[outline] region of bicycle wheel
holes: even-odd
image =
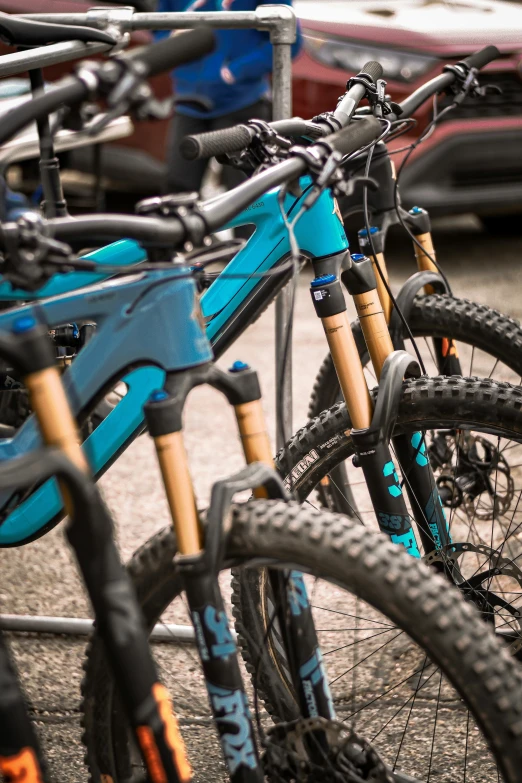
[[[517,321],[483,305],[445,295],[416,296],[409,320],[410,326],[423,359],[427,374],[434,377],[439,374],[432,345],[432,338],[452,338],[457,341],[461,366],[466,376],[475,376],[505,381],[517,386],[522,383],[522,329]],[[332,358],[328,353],[319,371],[313,388],[309,406],[309,419],[313,418],[343,399]],[[333,469],[330,482],[319,491],[319,500],[326,508],[344,513],[351,517],[356,517],[356,500],[349,486],[349,476],[343,464]],[[369,361],[369,357],[359,321],[352,322],[352,329],[370,388],[378,383]],[[405,347],[414,356],[414,351],[410,341],[406,339]],[[337,489],[338,485],[343,487],[342,494]]]
[[[379,755],[396,771],[393,781],[491,781],[502,773],[504,781],[518,781],[522,760],[522,744],[515,741],[522,730],[522,678],[518,667],[483,626],[474,609],[438,577],[378,533],[370,532],[338,515],[277,501],[253,501],[234,508],[223,569],[233,563],[241,573],[267,575],[261,564],[282,564],[308,572],[315,622],[328,671],[339,722],[331,727],[342,748],[349,747],[348,734],[365,735]],[[139,778],[108,672],[100,639],[95,635],[88,648],[82,706],[86,756],[93,780],[129,781]],[[191,647],[157,645],[154,649],[160,670],[173,698],[199,781],[224,779],[201,677],[196,679],[197,664]],[[129,566],[148,625],[182,616],[181,584],[173,559],[176,547],[171,529],[156,534],[134,557]],[[285,779],[283,760],[296,753],[295,736],[303,737],[310,723],[301,721],[289,687],[274,704],[280,717],[296,718],[298,723],[271,726],[266,714],[260,714],[258,728],[264,736],[265,752],[281,774],[267,774],[268,780]],[[262,642],[257,652],[251,647],[251,668],[255,676],[271,673],[283,689],[286,675],[276,672],[284,660],[266,635],[265,613],[253,603],[247,612],[253,636]],[[371,764],[351,778],[345,768],[343,780],[390,781]],[[320,780],[332,780],[330,766],[325,764]],[[369,757],[361,752],[351,759],[356,766]],[[293,780],[316,780],[305,770]],[[486,748],[488,742],[498,762]]]
[[[522,433],[522,388],[487,380],[438,377],[405,382],[394,435],[426,431],[426,443],[438,483],[455,487],[455,500],[446,512],[453,542],[452,549],[422,553],[428,562],[444,561],[449,558],[457,561],[462,578],[460,589],[479,609],[483,617],[516,657],[521,658],[522,644]],[[350,436],[350,423],[344,403],[338,403],[302,428],[278,455],[277,467],[301,502],[314,505],[316,491],[329,490],[335,467],[344,466],[357,507],[353,522],[370,527],[377,525],[361,471],[352,465],[353,446]],[[233,601],[237,609],[238,631],[244,657],[248,661],[261,642],[250,625],[250,607],[252,600],[265,614],[265,627],[270,623],[270,599],[261,574],[251,572],[248,579],[239,573],[234,581]],[[261,683],[267,708],[275,712],[285,690],[272,675]],[[281,649],[276,629],[272,631],[274,650]],[[337,485],[337,495],[346,499],[344,487]]]
[[[517,321],[483,305],[446,295],[416,296],[409,320],[409,325],[419,347],[428,375],[434,376],[439,374],[430,342],[431,338],[452,338],[457,342],[463,373],[467,376],[488,377],[518,385],[522,382],[522,329]],[[309,417],[313,418],[342,399],[340,388],[332,359],[329,354],[323,362],[315,381],[309,405]],[[369,362],[369,358],[359,322],[354,320],[352,327],[359,353],[367,371],[371,386],[377,382]],[[406,348],[413,354],[410,343],[406,340]]]

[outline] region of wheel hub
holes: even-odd
[[[490,588],[493,580],[506,577],[517,582],[521,591],[520,595],[522,599],[522,570],[510,559],[491,547],[465,542],[448,545],[425,556],[425,562],[429,565],[440,563],[445,566],[445,571],[459,576],[460,582],[454,575],[453,580],[468,601],[474,603],[481,613],[486,622],[495,625],[495,618],[503,617],[503,622],[495,629],[497,634],[504,637],[512,654],[518,653],[522,648],[522,611]],[[484,559],[483,565],[468,578],[462,576],[460,559],[470,553],[476,553]],[[514,620],[512,625],[505,620],[508,615]]]
[[[480,520],[490,521],[509,512],[515,493],[510,467],[505,457],[498,448],[485,437],[456,432],[449,433],[437,433],[429,447],[430,460],[433,466],[440,469],[437,484],[442,503],[446,508],[457,508],[463,505],[468,514]],[[456,452],[457,456],[456,465],[451,465],[451,459]],[[450,440],[455,441],[453,450],[449,445]]]
[[[269,780],[298,781],[304,783],[360,783],[394,783],[394,776],[371,744],[342,723],[318,717],[277,724],[268,731],[264,742],[266,749],[263,759],[265,772]],[[311,760],[307,748],[319,747],[318,731],[327,741],[320,765]]]

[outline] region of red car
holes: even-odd
[[[416,150],[401,178],[401,191],[406,205],[420,204],[435,214],[475,211],[492,228],[506,226],[506,216],[522,210],[522,3],[502,0],[294,0],[294,5],[301,22],[304,38],[303,52],[294,63],[294,113],[307,118],[334,107],[350,76],[368,60],[376,59],[383,65],[389,92],[396,101],[401,100],[425,81],[438,74],[445,63],[454,62],[487,44],[496,44],[504,55],[480,74],[480,83],[497,85],[503,92],[492,91],[481,99],[468,99],[442,122],[429,139]],[[157,191],[161,181],[166,123],[137,124],[135,135],[107,157],[106,171],[111,180],[124,179],[142,195]],[[96,3],[83,0],[0,0],[0,10],[11,12],[38,12],[83,11]],[[395,147],[403,146],[415,139],[432,118],[432,105],[426,105],[418,113],[418,128],[395,142]],[[162,97],[170,91],[170,79],[167,75],[155,80],[155,88]],[[70,65],[49,70],[48,78],[55,78]],[[135,0],[134,5],[151,7],[155,0]],[[446,105],[447,99],[442,97],[438,107]],[[90,156],[84,156],[86,167],[90,165]],[[144,182],[150,187],[143,192]]]
[[[295,7],[301,21],[304,38],[304,52],[294,64],[294,112],[300,116],[309,117],[332,107],[345,85],[347,76],[356,72],[367,60],[377,60],[383,65],[388,92],[398,102],[427,80],[438,74],[444,64],[454,62],[488,44],[496,44],[503,57],[489,66],[479,77],[480,83],[495,85],[503,91],[491,90],[482,98],[470,98],[446,117],[430,137],[413,154],[401,177],[401,192],[406,206],[421,204],[435,214],[476,212],[490,228],[500,228],[507,223],[506,215],[522,212],[522,3],[487,0],[296,0]],[[434,109],[428,103],[417,113],[418,126],[412,133],[397,140],[394,146],[401,147],[418,136],[432,118]],[[448,104],[444,96],[439,102],[439,109]],[[396,155],[396,165],[402,156]]]

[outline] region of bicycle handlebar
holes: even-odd
[[[249,145],[255,135],[255,130],[247,125],[241,124],[233,127],[205,133],[190,135],[183,138],[180,147],[181,154],[187,160],[192,160],[208,158],[224,154],[230,154],[240,151]]]
[[[356,83],[349,88],[339,103],[334,113],[334,118],[340,123],[341,127],[346,126],[355,112],[358,105],[361,100],[365,95],[366,89],[363,83]],[[383,67],[376,61],[370,61],[364,65],[362,70],[357,77],[366,76],[374,83],[383,76]]]
[[[52,113],[64,105],[74,105],[85,99],[89,92],[87,85],[77,77],[65,77],[57,88],[33,98],[32,100],[23,104],[3,117],[0,126],[0,145],[5,143],[32,122],[40,120]]]
[[[453,70],[448,70],[424,84],[410,95],[400,104],[401,112],[399,116],[401,119],[410,117],[423,103],[436,94],[441,92],[456,82],[457,76]],[[500,56],[499,50],[494,46],[488,46],[456,64],[463,65],[467,72],[472,68],[479,70]]]
[[[180,148],[181,153],[185,159],[190,160],[203,159],[225,154],[232,154],[240,151],[249,145],[256,134],[255,127],[241,124],[225,129],[187,136],[182,140]],[[316,139],[322,137],[330,130],[318,124],[298,118],[293,118],[286,120],[280,120],[269,123],[269,127],[281,136],[296,138],[305,137]]]
[[[186,160],[193,160],[200,159],[238,152],[249,146],[256,134],[255,128],[244,124],[240,124],[232,127],[216,131],[186,136],[182,141],[180,147],[181,153]],[[269,123],[270,128],[282,136],[301,137],[306,136],[316,138],[323,136],[331,132],[331,127],[324,123],[313,123],[297,118]],[[365,88],[363,84],[354,84],[347,92],[339,104],[334,114],[340,126],[344,128],[348,123],[365,93]],[[359,76],[366,76],[374,82],[381,78],[383,71],[382,66],[377,61],[370,61],[363,68]],[[355,149],[365,144],[361,143]]]
[[[83,77],[80,69],[79,75],[64,78],[57,88],[38,96],[18,107],[3,118],[0,127],[0,144],[4,143],[32,122],[40,120],[60,108],[63,104],[71,106],[79,103],[86,99],[90,94],[99,92],[105,63],[101,62],[96,68],[89,71],[89,78]],[[137,51],[118,57],[123,62],[132,62],[134,72],[145,79],[197,59],[209,53],[214,47],[214,35],[209,28],[197,28],[180,35],[165,39]]]
[[[473,68],[479,70],[483,68],[491,62],[500,57],[500,53],[497,47],[493,45],[489,45],[461,61],[464,64],[470,69]]]
[[[202,235],[220,228],[270,189],[307,173],[307,162],[299,157],[293,157],[268,169],[246,181],[234,189],[201,205],[195,214],[184,217],[183,222],[176,218],[164,218],[118,215],[104,215],[82,216],[74,218],[56,218],[48,221],[56,238],[72,244],[84,242],[93,238],[108,240],[124,237],[154,245],[178,246],[187,239],[185,227],[192,227]],[[374,141],[382,132],[382,126],[375,117],[359,119],[340,131],[325,138],[318,144],[328,144],[344,156]]]
[[[53,237],[73,245],[83,243],[89,238],[96,237],[96,241],[111,241],[115,238],[120,238],[124,237],[149,244],[163,245],[175,247],[184,241],[185,230],[180,220],[176,218],[143,217],[132,215],[97,214],[74,217],[55,218],[47,221],[52,230]]]
[[[151,77],[163,72],[171,70],[181,65],[191,62],[207,55],[212,52],[215,46],[215,36],[210,27],[201,26],[189,31],[183,31],[178,35],[166,38],[146,47],[126,53],[120,59],[140,65],[145,70],[146,77]]]

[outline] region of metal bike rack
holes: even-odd
[[[115,50],[120,48],[120,44],[116,47],[112,47],[107,44],[99,43],[86,44],[79,41],[67,41],[26,51],[16,52],[0,56],[0,78],[8,77],[23,73],[34,68],[43,68],[77,59],[84,59],[96,54]],[[125,45],[123,41],[121,45]]]
[[[60,617],[49,617],[26,615],[8,615],[0,615],[0,629],[4,631],[23,633],[41,633],[61,635],[89,636],[93,629],[93,622],[88,619]],[[184,625],[158,623],[153,629],[150,635],[150,640],[155,642],[170,643],[195,643],[195,634],[192,626]],[[232,631],[234,638],[236,633]]]
[[[296,39],[297,26],[295,13],[291,7],[284,5],[263,5],[251,12],[207,12],[197,13],[185,12],[139,13],[132,8],[93,8],[84,13],[21,14],[23,18],[68,25],[92,26],[113,33],[121,42],[117,48],[127,43],[129,33],[140,30],[165,30],[188,29],[204,24],[217,29],[254,29],[268,31],[273,48],[273,62],[272,83],[274,120],[288,119],[292,114],[292,93],[291,48]],[[277,448],[281,448],[292,433],[292,368],[291,331],[288,350],[285,357],[285,335],[292,326],[290,318],[291,293],[287,285],[278,296],[275,305],[275,340],[276,390],[279,378],[284,379],[280,395],[276,393],[277,430]],[[0,58],[0,77],[23,72],[31,67],[43,67],[110,50],[105,44],[85,44],[78,42],[65,42],[27,52],[13,54]],[[14,632],[26,632],[68,635],[90,635],[93,621],[76,618],[33,616],[0,615],[0,628]],[[156,625],[150,639],[166,642],[194,641],[194,635],[191,626]]]
[[[273,92],[273,120],[288,119],[292,113],[292,91],[291,48],[296,39],[297,24],[294,9],[285,5],[261,5],[255,11],[239,12],[183,12],[137,13],[132,7],[115,9],[93,8],[84,13],[22,14],[25,18],[62,24],[89,26],[108,31],[122,34],[140,30],[164,30],[187,29],[203,24],[218,29],[254,29],[268,31],[273,48],[272,88]],[[284,357],[284,337],[287,328],[291,330],[290,315],[290,292],[287,286],[279,295],[276,301],[275,326],[276,336],[276,379],[283,378],[281,394],[276,396],[277,426],[277,448],[281,448],[292,433],[292,355],[291,346]]]

